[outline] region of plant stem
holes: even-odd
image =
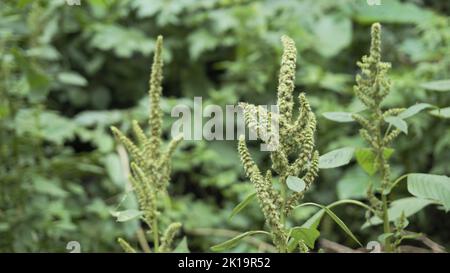
[[[376,135],[377,147],[374,147],[377,153],[377,156],[380,173],[382,189],[381,195],[382,201],[383,219],[383,229],[385,234],[390,233],[390,227],[388,209],[388,205],[387,196],[384,189],[389,188],[390,185],[388,176],[389,172],[389,167],[384,156],[384,152],[385,148],[383,135],[382,132],[382,125],[384,122],[381,110],[377,109],[376,112],[375,117],[377,121],[377,128]],[[384,247],[386,252],[391,252],[391,238],[387,237],[384,243]],[[387,131],[390,129],[388,127]]]
[[[387,194],[386,196],[383,192],[382,196],[383,216],[383,225],[384,233],[387,234],[391,232],[390,227],[388,210]],[[390,252],[392,251],[391,246],[391,240],[389,236],[387,236],[384,243],[385,250],[386,252]]]
[[[151,250],[149,246],[148,245],[146,237],[144,232],[142,228],[139,228],[136,233],[138,240],[138,241],[145,253],[151,253]]]
[[[157,219],[154,219],[152,224],[152,228],[154,243],[154,252],[157,253],[159,252],[159,239],[158,224]]]
[[[286,227],[286,215],[285,211],[287,200],[287,190],[286,179],[284,176],[281,180],[280,178],[281,186],[281,192],[282,204],[280,220],[284,228]],[[279,246],[280,251],[281,253],[285,253],[288,252],[287,249],[286,242],[283,242],[283,245]]]

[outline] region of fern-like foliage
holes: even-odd
[[[272,168],[264,174],[252,159],[246,144],[244,136],[240,137],[238,147],[239,154],[247,176],[254,185],[261,208],[272,234],[274,243],[280,252],[286,252],[288,237],[286,226],[286,220],[293,208],[313,183],[318,174],[318,165],[319,153],[315,150],[314,135],[316,128],[316,119],[313,113],[304,93],[299,94],[299,102],[298,115],[295,119],[293,111],[294,105],[293,94],[295,83],[296,57],[297,53],[294,41],[286,36],[282,36],[282,41],[284,49],[279,75],[277,109],[279,113],[268,111],[265,107],[244,103],[239,104],[243,109],[246,123],[248,127],[256,132],[257,136],[265,142],[271,149]],[[291,177],[304,184],[304,188],[298,191],[290,191],[286,181]],[[280,190],[276,189],[273,184],[272,171],[279,175]]]
[[[162,237],[158,228],[158,217],[160,214],[158,203],[162,196],[167,193],[166,189],[169,184],[171,169],[171,157],[182,138],[177,137],[170,141],[167,148],[163,149],[162,144],[162,111],[160,107],[160,100],[162,93],[163,68],[162,53],[162,46],[163,40],[161,35],[157,39],[149,85],[150,112],[149,117],[150,134],[147,136],[136,120],[132,121],[132,128],[136,141],[134,142],[114,126],[110,128],[118,141],[125,146],[131,158],[131,167],[132,173],[130,180],[138,201],[140,209],[143,214],[142,219],[149,227],[153,236],[154,252],[167,252],[171,251],[171,244],[174,236],[181,227],[180,223],[174,223],[168,226]],[[137,252],[124,240],[119,238],[119,243],[126,252]]]

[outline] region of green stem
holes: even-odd
[[[282,199],[281,218],[281,223],[285,229],[286,227],[286,215],[285,211],[287,199],[287,189],[286,180],[285,178],[281,180],[281,195]],[[284,242],[283,240],[283,245],[280,246],[280,252],[285,253],[287,253],[288,252],[287,247],[287,242]]]
[[[159,252],[159,239],[158,224],[157,219],[154,219],[152,224],[152,228],[154,243],[154,252],[157,253]]]
[[[387,195],[383,194],[382,195],[383,216],[383,225],[384,233],[387,234],[391,232],[389,220],[388,208]],[[385,251],[388,252],[392,252],[391,243],[391,239],[388,235],[388,238],[387,236],[384,243]]]
[[[382,182],[382,199],[383,221],[383,229],[385,234],[389,233],[391,232],[389,219],[388,208],[387,194],[385,192],[386,189],[389,188],[389,178],[385,176],[387,175],[389,166],[386,163],[384,155],[385,146],[384,145],[384,140],[382,132],[382,128],[383,120],[382,114],[379,109],[376,114],[377,124],[377,130],[376,132],[377,146],[379,146],[374,148],[377,150],[377,156],[380,173],[381,178]],[[392,252],[391,238],[387,237],[384,243],[384,247],[386,252]],[[388,131],[390,127],[386,130]]]

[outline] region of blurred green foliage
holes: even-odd
[[[320,114],[332,111],[354,111],[361,108],[353,96],[352,87],[357,61],[367,50],[369,43],[368,29],[371,23],[378,21],[384,25],[384,52],[386,61],[392,62],[393,89],[385,106],[406,107],[418,102],[425,102],[444,108],[450,105],[450,93],[424,89],[422,84],[430,81],[450,79],[450,4],[444,1],[413,0],[409,1],[389,0],[378,6],[368,6],[366,1],[292,0],[150,0],[101,0],[81,1],[81,6],[69,6],[64,0],[44,1],[21,0],[0,2],[0,251],[47,251],[64,252],[68,241],[80,241],[82,251],[121,251],[115,242],[118,236],[132,237],[140,229],[137,220],[117,224],[109,213],[119,208],[136,208],[136,203],[126,185],[126,171],[107,128],[113,123],[123,131],[129,130],[132,118],[144,122],[148,107],[146,96],[150,57],[157,34],[165,37],[165,72],[163,108],[167,127],[173,122],[170,113],[171,106],[180,103],[191,104],[193,96],[202,96],[205,104],[236,104],[239,100],[262,105],[276,100],[276,77],[281,51],[279,39],[283,33],[296,40],[299,54],[296,92],[305,91],[318,118],[318,149],[322,153],[344,146],[363,147],[356,126],[344,126],[324,119]],[[248,230],[261,226],[264,220],[254,203],[232,219],[228,219],[231,209],[251,192],[251,186],[245,179],[239,163],[234,141],[209,142],[190,141],[175,154],[172,194],[174,198],[170,218],[183,222],[190,250],[207,252],[210,246],[224,240],[207,232],[211,229]],[[450,130],[448,119],[423,112],[410,121],[408,135],[399,137],[393,157],[393,174],[415,172],[450,175]],[[306,198],[325,204],[341,198],[361,198],[366,190],[368,178],[354,163],[344,168],[321,171],[315,187]],[[450,247],[450,221],[444,212],[431,207],[411,218],[411,227]],[[380,234],[372,229],[359,230],[365,215],[360,209],[344,208],[337,212],[357,235],[368,239]],[[321,225],[322,237],[351,245],[351,241],[329,220]],[[295,221],[304,219],[314,211],[302,210],[294,216]],[[258,159],[262,166],[269,164],[267,154],[259,152]],[[257,251],[253,245],[241,245],[234,251]]]

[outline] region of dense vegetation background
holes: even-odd
[[[369,46],[369,25],[377,20],[384,25],[384,59],[393,63],[393,89],[386,106],[406,107],[420,101],[443,107],[450,106],[450,93],[424,89],[422,83],[450,78],[450,3],[446,1],[416,0],[408,1],[382,0],[380,6],[369,6],[365,0],[293,0],[289,1],[213,0],[98,0],[82,1],[80,6],[70,6],[64,1],[1,0],[0,9],[0,251],[26,252],[31,251],[65,252],[68,241],[79,241],[84,252],[103,251],[121,251],[115,239],[121,236],[136,244],[140,229],[137,220],[117,223],[110,213],[118,209],[135,208],[136,203],[126,184],[126,172],[109,129],[111,124],[128,131],[132,118],[145,121],[148,105],[146,97],[152,50],[157,34],[165,37],[164,108],[167,134],[174,119],[170,117],[171,106],[180,103],[192,104],[193,96],[202,96],[205,104],[235,104],[241,100],[257,104],[275,103],[277,78],[281,50],[280,36],[285,33],[296,41],[299,54],[296,92],[305,91],[318,118],[318,148],[321,153],[344,146],[363,146],[356,127],[325,120],[320,113],[332,111],[351,111],[358,107],[352,91],[357,62]],[[223,236],[238,231],[260,228],[264,221],[255,202],[230,221],[229,216],[232,208],[251,192],[251,186],[245,178],[237,154],[235,141],[189,141],[175,155],[171,192],[174,197],[172,213],[168,216],[184,223],[184,231],[191,251],[209,251],[210,246],[223,240]],[[424,112],[411,120],[408,135],[402,135],[395,146],[394,174],[416,172],[450,175],[450,130],[448,116],[434,116]],[[341,198],[362,198],[370,179],[353,163],[343,168],[321,171],[319,181],[305,199],[326,204]],[[431,206],[410,218],[410,229],[423,232],[435,241],[450,248],[450,218],[443,211]],[[348,207],[335,211],[358,236],[367,240],[376,239],[379,227],[360,229],[365,213],[358,208]],[[320,229],[323,238],[356,247],[332,221],[324,220]],[[299,223],[315,211],[303,210],[294,217]],[[242,244],[234,251],[257,251],[253,245]],[[260,163],[267,162],[267,155],[259,152]]]

